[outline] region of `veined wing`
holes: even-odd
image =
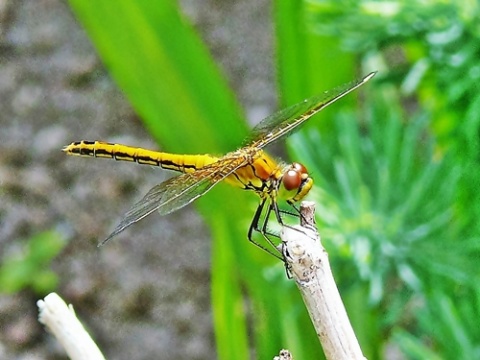
[[[225,156],[217,161],[192,173],[185,173],[164,182],[155,186],[137,203],[127,212],[119,224],[109,236],[98,245],[101,246],[131,225],[141,220],[155,211],[159,211],[162,216],[175,211],[187,205],[210,190],[212,187],[239,168],[247,164],[247,160],[243,157],[237,156]]]
[[[296,128],[312,116],[334,102],[363,85],[377,73],[373,72],[363,78],[343,85],[317,96],[312,97],[301,102],[274,113],[263,120],[256,126],[253,129],[246,145],[255,147],[260,149],[284,136],[289,134]]]

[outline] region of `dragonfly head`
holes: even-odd
[[[303,199],[313,186],[313,179],[308,175],[308,171],[302,164],[298,163],[292,163],[286,170],[284,173],[281,181],[282,187],[285,191],[287,195],[287,202],[291,204],[299,201]]]

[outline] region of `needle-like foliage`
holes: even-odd
[[[368,358],[388,358],[395,350],[412,359],[454,358],[471,359],[480,357],[480,328],[473,323],[480,315],[478,300],[480,285],[478,267],[480,256],[480,234],[478,229],[480,165],[478,160],[479,138],[478,45],[478,4],[474,2],[453,3],[412,1],[398,2],[307,1],[302,9],[307,28],[321,40],[336,44],[333,49],[323,49],[324,56],[336,50],[361,57],[367,72],[373,66],[380,72],[374,89],[366,89],[358,107],[361,111],[340,111],[320,130],[311,129],[290,141],[292,153],[303,160],[315,178],[319,225],[330,253],[349,313]],[[319,67],[333,66],[326,59]]]

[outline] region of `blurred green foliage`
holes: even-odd
[[[66,244],[59,233],[52,231],[47,231],[35,235],[28,239],[23,250],[18,254],[2,260],[2,264],[0,268],[0,293],[14,293],[27,288],[31,289],[37,294],[42,296],[54,290],[59,282],[58,275],[48,268],[53,259],[59,254]]]
[[[319,49],[324,57],[339,50],[356,57],[364,67],[380,70],[375,87],[365,90],[360,112],[338,111],[328,131],[311,130],[291,140],[291,153],[301,158],[315,175],[319,225],[329,251],[348,310],[368,358],[389,358],[388,351],[401,351],[408,359],[445,358],[471,359],[480,357],[480,328],[473,323],[480,315],[478,262],[480,258],[478,219],[480,209],[479,124],[480,96],[478,91],[479,67],[479,6],[478,2],[368,1],[312,1],[303,2],[304,25],[307,32],[336,45],[337,50]],[[328,61],[317,64],[319,68],[332,68]],[[369,316],[356,316],[367,311]]]
[[[319,228],[329,253],[341,293],[365,355],[370,359],[389,358],[400,352],[408,359],[443,358],[480,359],[480,281],[477,263],[480,259],[479,225],[480,205],[479,128],[480,92],[475,91],[480,77],[478,2],[372,1],[319,1],[279,0],[274,3],[274,15],[279,93],[284,106],[375,70],[380,70],[374,81],[320,114],[287,141],[291,157],[304,162],[317,183],[311,195],[317,202]],[[176,2],[117,1],[113,17],[110,2],[103,0],[91,3],[79,0],[70,0],[73,9],[85,26],[104,61],[153,135],[168,151],[191,152],[225,152],[235,148],[247,131],[232,93],[192,26],[181,16]],[[248,196],[220,185],[197,204],[211,228],[213,240],[212,298],[218,357],[222,359],[247,359],[254,349],[256,358],[271,358],[283,347],[289,348],[297,359],[321,358],[322,351],[293,283],[285,279],[284,268],[246,242],[245,234],[256,204]],[[182,134],[182,143],[170,134]]]

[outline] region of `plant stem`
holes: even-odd
[[[333,277],[327,254],[320,241],[320,237],[314,225],[314,203],[308,202],[302,202],[300,211],[301,226],[284,226],[281,233],[282,249],[289,273],[296,282],[324,351],[326,358],[338,360],[347,359],[365,359],[351,325]]]

